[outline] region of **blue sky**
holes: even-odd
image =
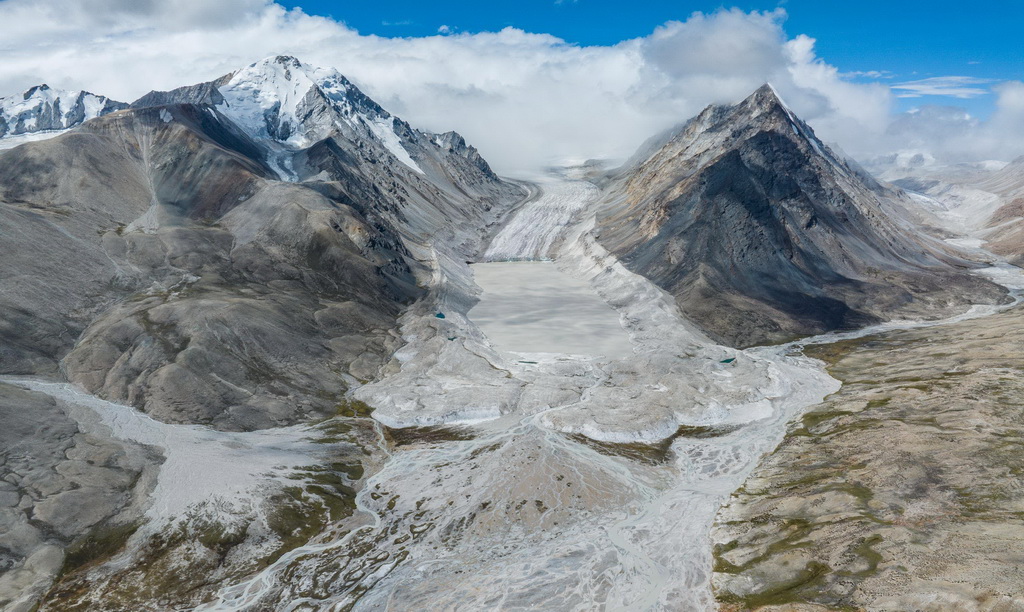
[[[817,39],[817,55],[846,73],[884,73],[885,78],[858,76],[857,81],[877,80],[890,84],[936,77],[961,76],[979,80],[969,88],[986,90],[993,82],[1024,79],[1024,1],[999,1],[965,2],[905,0],[791,0],[780,2],[643,1],[624,3],[620,0],[522,0],[515,2],[481,2],[477,0],[452,0],[444,2],[397,0],[382,3],[327,0],[282,1],[283,6],[300,7],[308,14],[329,16],[363,33],[389,37],[430,36],[445,24],[457,32],[495,31],[510,26],[536,33],[548,33],[578,45],[606,45],[650,34],[655,27],[671,20],[684,20],[695,11],[712,12],[721,8],[737,7],[747,11],[783,8],[789,14],[784,27],[789,35],[805,34]],[[967,98],[929,95],[899,99],[900,111],[924,104],[944,104],[964,107],[982,117],[990,112],[994,96],[987,94]]]

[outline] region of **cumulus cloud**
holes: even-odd
[[[82,88],[127,101],[154,89],[166,89],[216,78],[265,56],[288,53],[314,64],[336,67],[387,108],[419,127],[435,131],[459,130],[502,172],[515,172],[553,163],[598,157],[625,158],[648,136],[693,116],[709,103],[736,102],[768,80],[823,138],[856,155],[874,154],[888,138],[894,94],[889,87],[875,83],[854,83],[816,55],[814,39],[801,35],[789,37],[783,28],[786,12],[725,10],[707,14],[699,13],[658,26],[650,35],[607,46],[578,46],[553,36],[514,29],[470,34],[448,28],[433,37],[389,38],[360,34],[343,23],[290,10],[267,0],[0,0],[0,93],[14,93],[44,81],[55,87]],[[1018,91],[1009,85],[1000,97],[1010,109]]]

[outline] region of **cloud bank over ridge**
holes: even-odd
[[[362,35],[342,23],[261,0],[0,0],[0,96],[21,91],[42,81],[61,88],[81,88],[128,101],[152,89],[167,89],[217,77],[268,55],[289,54],[315,64],[336,67],[387,108],[420,127],[437,131],[457,129],[500,171],[515,172],[566,161],[627,156],[648,136],[693,116],[709,103],[734,103],[768,80],[821,137],[861,159],[913,146],[948,159],[1008,158],[1024,153],[1024,83],[997,84],[997,111],[988,122],[931,112],[893,117],[894,90],[882,83],[854,83],[815,54],[813,38],[784,32],[785,11],[749,12],[725,10],[662,24],[648,36],[608,46],[576,46],[552,36],[509,28],[496,32],[447,34],[421,38],[388,38]],[[952,83],[917,83],[918,91]]]

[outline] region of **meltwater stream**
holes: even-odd
[[[615,355],[540,352],[528,358],[499,345],[507,340],[485,336],[471,318],[478,290],[471,269],[456,257],[436,248],[439,282],[432,295],[403,317],[401,332],[407,344],[396,354],[397,370],[356,394],[376,408],[375,419],[391,427],[425,426],[417,443],[386,445],[387,458],[356,495],[360,521],[342,533],[330,532],[287,554],[257,576],[223,590],[209,610],[407,610],[411,609],[712,610],[710,529],[718,508],[783,436],[788,422],[840,387],[815,361],[790,354],[791,345],[739,351],[712,345],[679,314],[672,299],[644,279],[628,272],[589,236],[597,190],[586,182],[550,181],[541,197],[525,204],[492,241],[488,258],[510,260],[551,259],[559,271],[584,283],[617,314],[633,350]],[[535,283],[526,272],[508,283]],[[914,327],[920,323],[904,322],[889,327]],[[661,445],[624,444],[665,440]]]

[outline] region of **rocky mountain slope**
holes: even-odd
[[[399,314],[435,284],[438,254],[461,261],[472,258],[488,225],[527,194],[523,188],[501,180],[459,135],[421,132],[388,113],[337,73],[276,56],[212,82],[144,97],[131,106],[91,119],[53,138],[0,150],[0,374],[65,378],[90,393],[139,408],[157,421],[103,402],[83,408],[78,390],[65,389],[61,400],[21,388],[26,383],[0,384],[0,415],[9,426],[0,448],[0,607],[13,610],[148,609],[197,605],[220,582],[250,574],[352,512],[354,489],[377,437],[365,407],[347,397],[349,387],[375,378],[400,341],[395,329]],[[131,562],[103,564],[119,553]],[[251,431],[296,423],[302,427]],[[307,423],[334,416],[325,426]]]
[[[972,264],[937,241],[919,234],[904,217],[908,204],[900,194],[880,184],[830,151],[782,102],[767,84],[736,106],[711,106],[680,129],[653,141],[626,166],[606,176],[607,206],[598,221],[601,242],[632,270],[650,278],[675,296],[684,313],[719,341],[738,346],[768,343],[829,330],[854,327],[897,316],[929,316],[975,303],[1003,299],[1004,290],[967,273]]]
[[[1000,170],[987,177],[977,185],[978,188],[1000,196],[1002,204],[987,221],[987,230],[981,234],[988,242],[988,247],[994,252],[1004,256],[1010,261],[1018,265],[1024,264],[1024,158],[1018,158]]]
[[[910,192],[925,223],[953,234],[969,233],[972,238],[985,241],[987,249],[1017,264],[1024,262],[1024,157],[1008,163],[993,161],[970,164],[941,165],[933,164],[916,167],[897,166],[885,168],[885,175],[897,186]]]
[[[351,381],[370,379],[391,350],[394,319],[429,280],[433,245],[471,254],[475,232],[482,232],[494,213],[524,196],[521,188],[502,181],[459,135],[422,133],[384,111],[335,71],[312,68],[290,57],[266,59],[210,84],[145,97],[126,110],[103,116],[55,139],[23,145],[0,155],[0,214],[6,231],[0,238],[4,261],[0,302],[0,373],[41,374],[62,371],[72,381],[106,398],[128,402],[165,421],[209,423],[231,429],[260,428],[332,413]]]
[[[31,88],[22,94],[0,98],[0,138],[46,131],[63,130],[77,126],[89,120],[127,107],[127,105],[86,91],[68,91],[51,89],[48,85],[44,84]]]

